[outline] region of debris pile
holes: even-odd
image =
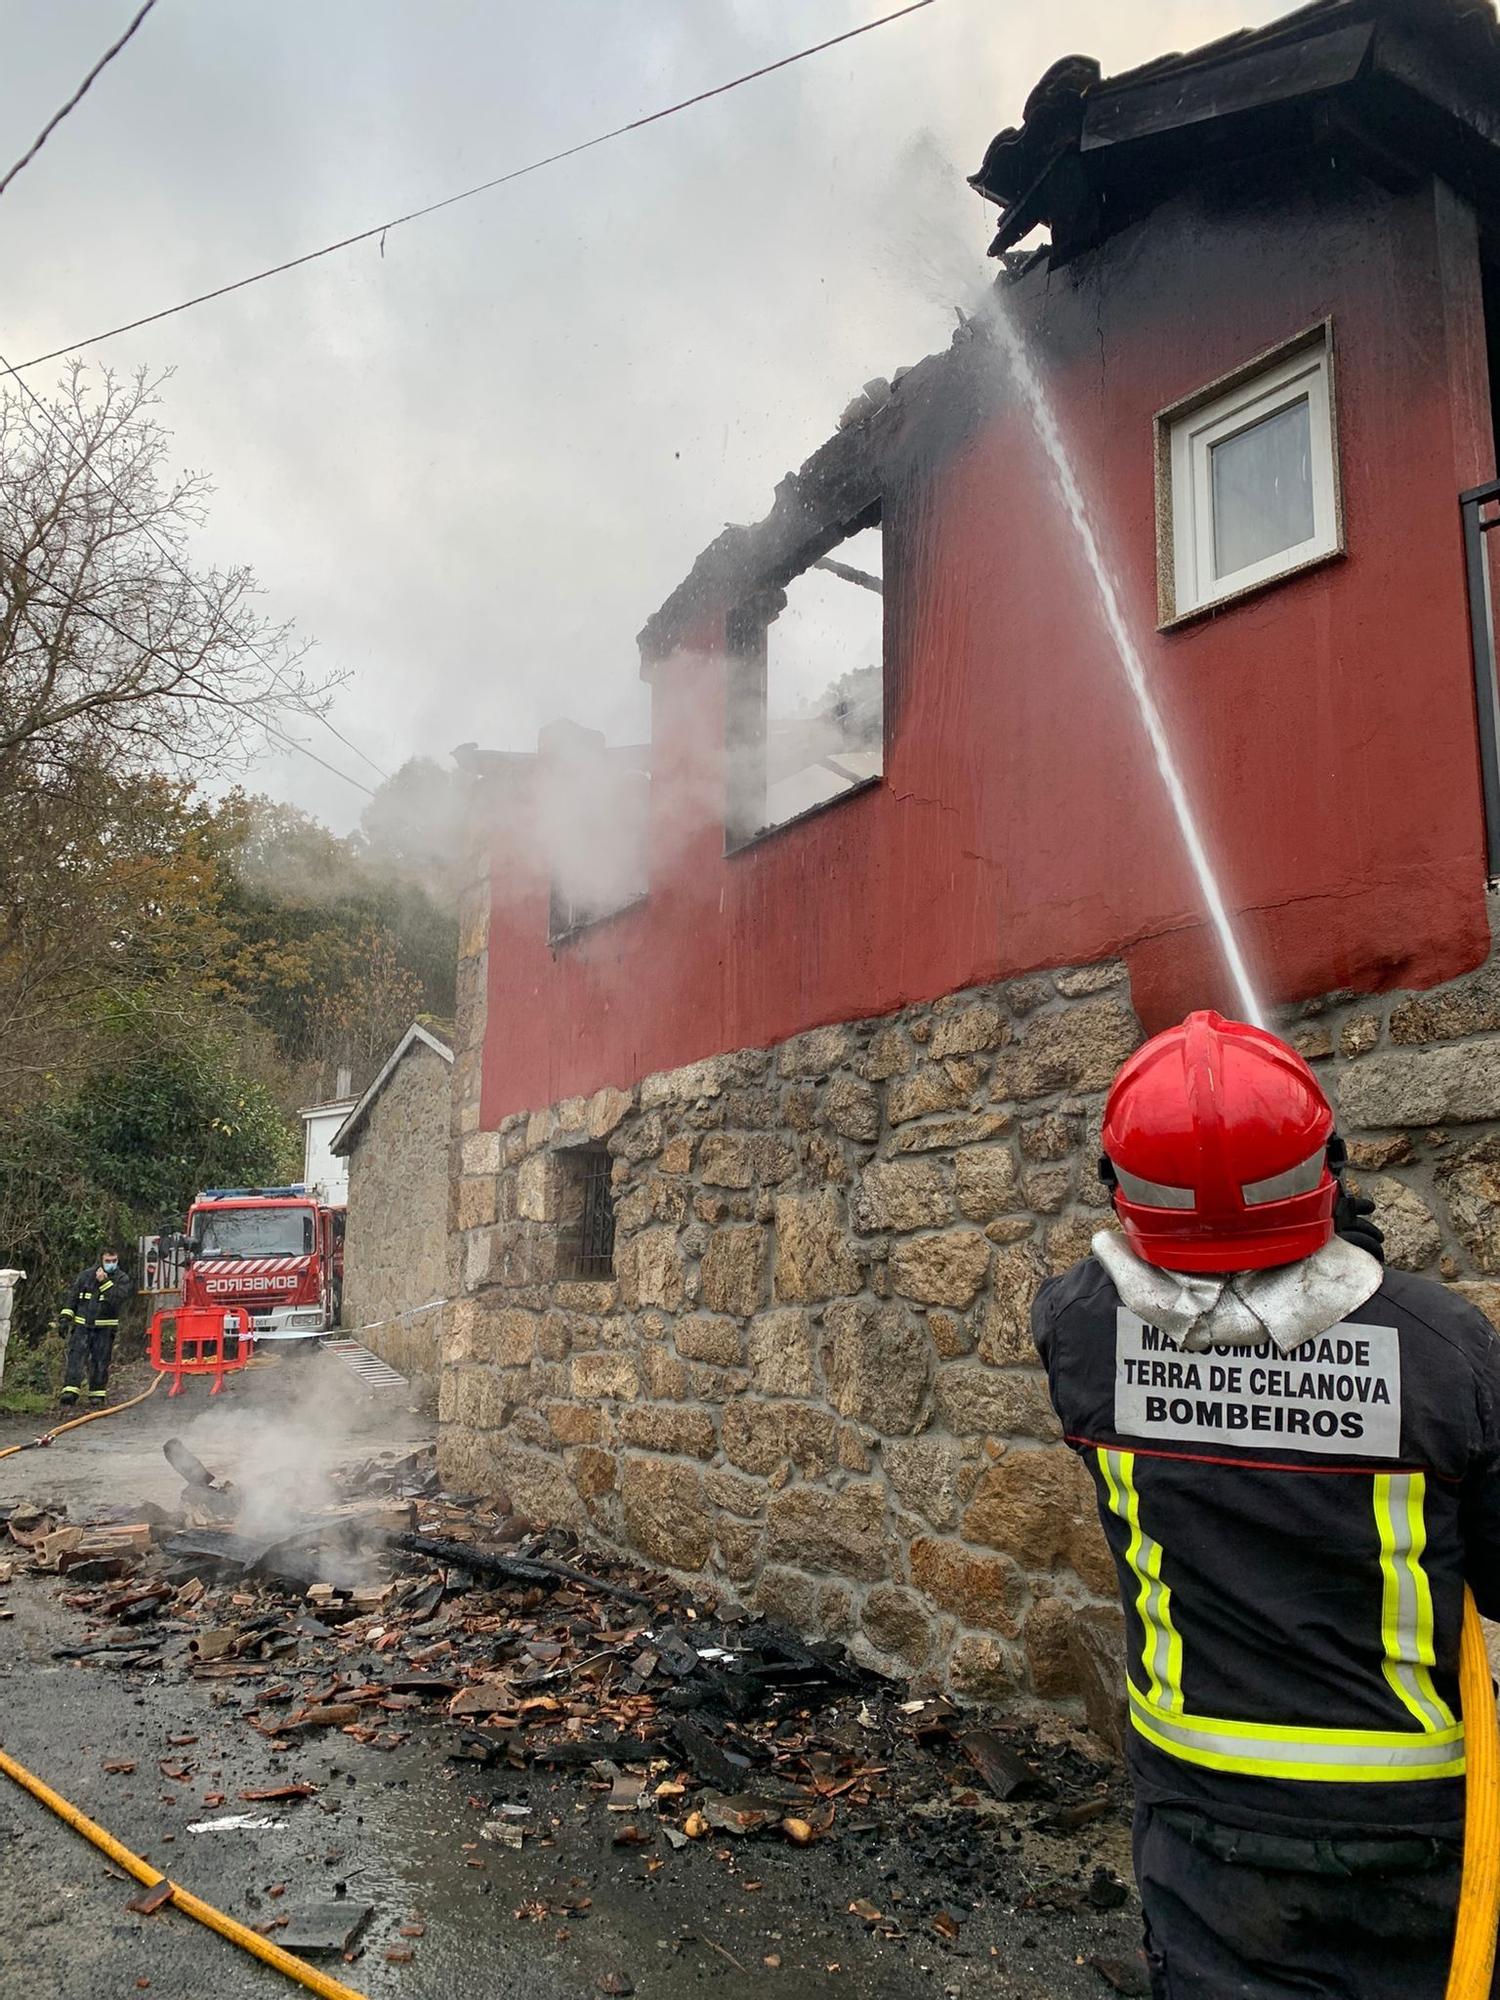
[[[56,1577],[60,1599],[88,1621],[80,1637],[53,1657],[129,1676],[182,1676],[207,1685],[290,1771],[287,1784],[204,1797],[204,1807],[233,1809],[190,1830],[225,1830],[270,1805],[311,1797],[317,1788],[295,1778],[298,1751],[335,1731],[376,1752],[394,1752],[420,1731],[476,1809],[475,1840],[510,1849],[550,1845],[550,1827],[514,1774],[567,1774],[592,1797],[615,1848],[738,1844],[761,1837],[804,1849],[834,1838],[868,1853],[893,1836],[933,1884],[930,1896],[898,1901],[873,1893],[848,1907],[873,1934],[957,1941],[975,1899],[1014,1882],[1022,1825],[1061,1842],[1120,1811],[1114,1766],[1066,1724],[980,1726],[941,1697],[915,1698],[856,1667],[836,1645],[807,1643],[762,1619],[724,1615],[663,1579],[580,1550],[571,1536],[516,1518],[503,1497],[485,1501],[441,1491],[432,1450],[373,1458],[343,1477],[335,1502],[297,1520],[276,1519],[173,1441],[164,1448],[184,1487],[176,1509],[135,1508],[131,1518],[74,1525],[21,1505],[5,1521],[16,1565]],[[1113,1872],[1079,1866],[1023,1890],[1030,1907],[1098,1912],[1117,1908],[1128,1892]],[[185,1783],[188,1763],[161,1775]]]

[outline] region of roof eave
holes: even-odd
[[[346,1157],[375,1103],[399,1065],[415,1044],[422,1043],[438,1055],[451,1067],[454,1060],[454,1051],[418,1022],[413,1022],[374,1080],[356,1103],[329,1143],[329,1152],[337,1157]]]
[[[1078,57],[1052,67],[1029,99],[1024,126],[998,135],[971,184],[1003,210],[990,254],[1001,255],[1040,224],[1052,229],[1054,262],[1070,256],[1160,199],[1199,165],[1316,143],[1334,129],[1363,132],[1415,170],[1437,172],[1470,192],[1500,193],[1500,26],[1487,0],[1314,0],[1314,4],[1264,30],[1243,32],[1184,56],[1166,58],[1114,78],[1088,81]]]

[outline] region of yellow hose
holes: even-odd
[[[146,1391],[124,1402],[93,1410],[59,1425],[35,1439],[0,1450],[0,1460],[25,1450],[50,1445],[57,1437],[84,1425],[135,1406],[153,1395],[165,1377],[158,1373]]]
[[[1489,2000],[1496,1947],[1497,1918],[1500,1914],[1500,1730],[1483,1627],[1472,1595],[1466,1587],[1460,1658],[1460,1691],[1466,1741],[1466,1809],[1461,1889],[1446,2000]]]
[[[326,2000],[365,2000],[357,1991],[332,1978],[173,1883],[170,1904]],[[0,1750],[0,1770],[147,1888],[151,1888],[168,1879]]]

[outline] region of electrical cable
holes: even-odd
[[[349,774],[328,762],[299,741],[286,735],[264,720],[258,719],[255,725],[274,741],[307,757],[312,761],[372,799],[377,795],[374,790]]]
[[[391,775],[323,715],[316,718],[341,742],[358,756],[384,781],[388,781]]]
[[[16,379],[67,443],[72,443],[45,404],[21,378],[22,371],[187,310],[364,241],[383,236],[390,229],[417,220],[624,136],[928,7],[935,0],[912,0],[906,6],[591,138],[424,207],[418,208],[308,253],[163,310],[14,365],[0,355],[0,368]],[[263,721],[257,725],[273,740],[301,754],[372,798],[374,791]],[[202,586],[132,513],[105,480],[98,480],[196,590]],[[322,715],[315,718],[386,781],[390,775]],[[232,625],[227,630],[274,674],[275,670],[258,648]],[[150,0],[115,49],[103,59],[109,61],[156,2]],[[76,95],[81,96],[97,69]]]
[[[31,146],[0,180],[1,197],[15,178],[38,154],[54,130],[78,104],[104,69],[126,46],[156,4],[156,0],[146,0],[122,35],[110,46],[87,74],[72,96],[47,122]]]
[[[934,4],[934,0],[910,0],[910,4],[684,99],[476,185],[174,305],[64,345],[17,365],[22,371],[173,316],[366,241],[383,237],[387,232],[584,153],[896,21]]]
[[[116,1865],[150,1890],[166,1882],[171,1892],[166,1902],[325,2000],[365,2000],[358,1992],[326,1974],[176,1884],[58,1794],[13,1758],[0,1750],[0,1771],[102,1852]]]

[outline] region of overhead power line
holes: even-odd
[[[25,154],[13,165],[0,181],[1,196],[20,172],[34,159],[54,130],[79,103],[104,69],[126,46],[156,4],[156,0],[145,0],[126,30],[105,52],[86,75],[69,100],[50,118]]]
[[[934,0],[911,0],[908,5],[667,106],[432,203],[385,220],[360,231],[171,306],[67,344],[17,365],[23,371],[166,319],[363,242],[384,236],[387,232],[584,153],[896,21],[934,4]]]
[[[184,580],[213,608],[208,593],[172,550],[125,502],[115,487],[97,471],[42,398],[41,399],[0,353],[0,370],[14,377],[27,396],[76,457],[81,460],[90,476],[115,500],[128,520],[141,530]],[[373,799],[374,789],[335,766],[261,717],[254,724],[272,739],[296,751]],[[276,681],[281,671],[248,636],[226,621],[225,630],[257,658]],[[317,717],[342,741],[349,741],[324,718]],[[364,760],[380,771],[368,756]]]
[[[387,772],[356,743],[329,721],[326,716],[318,715],[316,719],[334,736],[357,755],[384,781],[389,780],[391,774]]]
[[[375,791],[343,770],[331,764],[298,740],[286,735],[269,723],[261,720],[256,724],[268,737],[301,754],[372,799],[377,796]],[[351,743],[349,748],[358,748]],[[349,741],[341,736],[340,740]]]

